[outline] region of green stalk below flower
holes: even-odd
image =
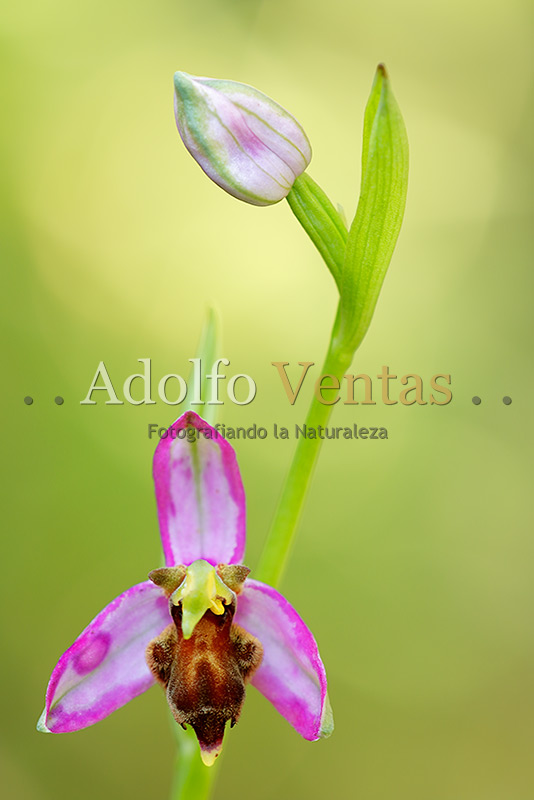
[[[294,538],[322,443],[320,438],[306,438],[299,439],[295,453],[282,493],[272,526],[268,536],[258,568],[255,572],[255,577],[275,587],[279,585],[289,558]],[[340,381],[352,362],[352,353],[336,347],[332,337],[321,374],[333,375]],[[306,426],[312,427],[327,426],[334,405],[321,404],[314,396],[306,418]]]
[[[209,800],[219,767],[219,760],[211,767],[205,766],[200,757],[197,738],[192,728],[184,730],[172,719],[172,723],[177,745],[174,768],[174,778],[170,796],[171,800]]]

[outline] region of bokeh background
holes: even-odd
[[[172,74],[176,69],[255,84],[290,109],[305,126],[314,147],[310,173],[351,218],[357,203],[362,115],[377,62],[386,61],[406,121],[411,145],[411,182],[403,232],[371,328],[353,367],[374,376],[387,364],[396,375],[451,373],[454,397],[449,406],[336,406],[334,424],[381,425],[390,431],[387,442],[329,442],[324,446],[283,590],[315,632],[328,673],[337,731],[326,742],[305,743],[255,690],[250,689],[240,724],[228,735],[215,798],[247,794],[259,800],[358,797],[375,800],[525,800],[533,796],[528,767],[532,727],[532,521],[530,513],[531,297],[530,45],[532,33],[526,2],[453,0],[447,3],[262,0],[34,1],[5,7],[2,16],[2,248],[3,410],[2,659],[1,767],[3,795],[18,800],[167,797],[174,747],[163,696],[157,687],[97,726],[75,734],[45,737],[35,731],[48,677],[58,657],[101,607],[160,563],[148,422],[169,425],[179,411],[167,406],[80,407],[99,361],[104,360],[118,391],[141,357],[151,357],[155,384],[170,371],[187,375],[209,302],[217,305],[223,324],[228,373],[247,372],[258,382],[257,399],[247,408],[224,404],[220,419],[228,424],[291,425],[303,421],[312,386],[290,407],[270,361],[322,361],[336,304],[335,285],[284,202],[263,210],[235,201],[208,181],[180,144],[172,114]],[[238,442],[236,446],[248,498],[248,565],[256,565],[295,442]]]

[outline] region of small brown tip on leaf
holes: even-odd
[[[379,63],[377,68],[377,72],[381,74],[384,79],[388,79],[389,78],[387,70],[385,64],[381,63]]]
[[[153,583],[162,588],[165,593],[169,596],[178,588],[183,581],[186,575],[186,567],[181,565],[176,567],[155,569],[149,573],[148,577]]]

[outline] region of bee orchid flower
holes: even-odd
[[[250,681],[306,740],[315,740],[333,731],[325,672],[314,637],[292,605],[273,587],[248,577],[249,569],[242,564],[245,546],[245,495],[235,454],[228,442],[196,414],[188,411],[168,429],[156,448],[153,472],[165,567],[153,570],[148,579],[125,591],[102,610],[61,657],[51,675],[38,728],[42,732],[60,733],[83,729],[101,720],[158,682],[163,688],[176,723],[195,729],[204,763],[211,765],[221,750],[225,726],[238,720],[245,695],[245,684]]]

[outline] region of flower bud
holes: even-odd
[[[181,71],[174,75],[175,93],[175,113],[178,130],[187,149],[208,176],[223,189],[235,197],[251,204],[261,206],[276,203],[288,194],[295,180],[306,168],[311,158],[311,148],[305,132],[293,116],[264,94],[250,86],[238,82],[191,76]]]

